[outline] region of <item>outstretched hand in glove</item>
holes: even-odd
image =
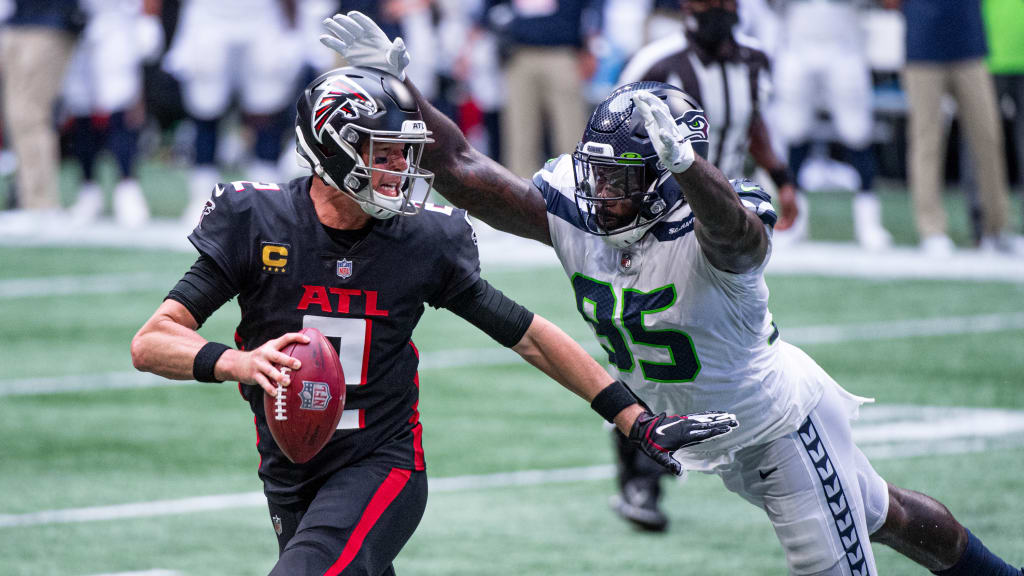
[[[646,90],[636,92],[633,96],[633,101],[644,122],[645,129],[659,158],[668,170],[674,173],[683,173],[695,162],[695,153],[691,143],[683,135],[667,104],[659,98]]]
[[[683,416],[678,415],[654,414],[646,410],[638,416],[631,428],[628,439],[639,447],[643,452],[678,476],[683,474],[682,465],[672,457],[672,453],[681,448],[691,446],[731,432],[738,424],[734,414],[716,411],[705,412]]]
[[[402,38],[398,37],[392,42],[372,19],[358,11],[352,11],[347,14],[337,14],[323,21],[323,25],[327,32],[319,37],[322,43],[342,56],[348,65],[365,67],[377,69],[393,75],[404,81],[406,68],[409,64],[410,58]]]

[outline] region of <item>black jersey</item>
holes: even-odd
[[[214,260],[236,289],[242,317],[235,336],[238,347],[251,350],[276,337],[307,327],[316,327],[337,347],[347,386],[346,406],[337,431],[321,452],[306,464],[292,464],[281,452],[270,434],[263,408],[263,390],[257,386],[239,386],[256,417],[261,476],[267,491],[279,494],[299,493],[311,481],[373,453],[393,460],[394,467],[424,470],[418,409],[418,353],[410,338],[427,304],[441,308],[479,279],[479,260],[474,233],[464,211],[427,204],[418,216],[374,221],[370,232],[351,246],[337,242],[317,218],[309,192],[311,181],[307,176],[282,185],[238,182],[218,186],[190,240],[198,250]]]

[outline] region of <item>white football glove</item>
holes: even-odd
[[[346,15],[340,13],[322,21],[327,32],[319,37],[321,43],[340,54],[348,65],[374,68],[391,74],[405,81],[405,69],[411,61],[402,38],[398,37],[392,42],[372,19],[357,11],[351,11]]]
[[[633,101],[643,120],[650,139],[661,161],[670,172],[677,173],[685,172],[695,162],[695,153],[691,143],[683,137],[682,133],[672,116],[667,104],[654,95],[647,91],[639,91],[633,95]]]

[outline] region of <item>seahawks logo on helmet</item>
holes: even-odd
[[[313,117],[314,131],[318,140],[322,141],[324,128],[332,117],[338,114],[348,120],[358,119],[363,114],[369,116],[377,113],[378,108],[376,103],[366,90],[353,80],[345,76],[337,76],[318,86],[315,90],[317,94],[313,110]]]
[[[690,131],[686,138],[688,140],[708,141],[709,124],[704,115],[702,110],[689,110],[683,114],[680,125],[685,127]]]

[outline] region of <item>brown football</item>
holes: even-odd
[[[304,328],[300,331],[310,338],[309,344],[294,343],[285,347],[282,352],[301,361],[300,370],[290,372],[290,386],[279,387],[277,398],[264,393],[264,406],[267,422],[274,439],[284,454],[294,463],[304,463],[313,458],[331,438],[340,420],[345,404],[345,380],[336,350],[325,336],[316,328]]]

